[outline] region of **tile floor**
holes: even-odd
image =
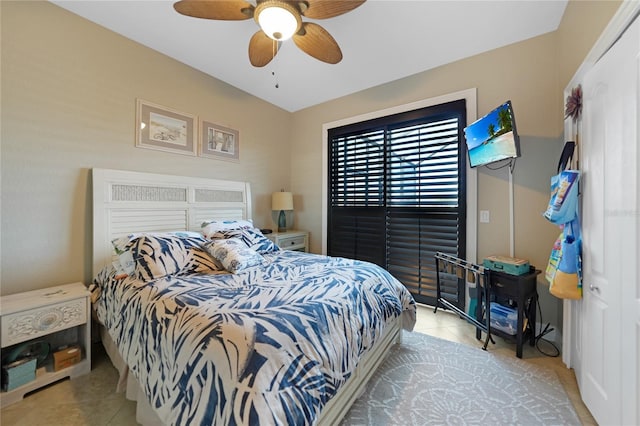
[[[135,404],[125,399],[123,394],[114,394],[117,378],[117,372],[112,366],[98,343],[93,349],[92,373],[72,380],[62,381],[30,394],[21,401],[0,410],[0,425],[31,426],[49,425],[54,426],[135,426]],[[483,345],[475,337],[475,328],[452,313],[439,310],[435,315],[432,307],[418,306],[418,320],[415,331],[441,338],[477,347]],[[597,425],[581,400],[573,371],[566,368],[559,357],[549,357],[542,354],[537,348],[526,345],[523,351],[523,360],[555,371],[569,396],[583,425]],[[515,357],[515,345],[496,336],[496,344],[490,344],[487,350]],[[543,342],[539,346],[544,352],[550,352],[554,349]]]

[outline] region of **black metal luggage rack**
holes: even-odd
[[[478,331],[477,335],[479,340],[479,330],[485,331],[486,335],[483,347],[485,351],[489,342],[495,343],[491,335],[490,320],[490,270],[480,265],[468,262],[465,260],[438,251],[435,256],[436,264],[436,276],[437,302],[433,313],[437,312],[438,307],[451,310],[455,312],[460,316],[476,326]],[[474,317],[459,308],[443,297],[441,286],[441,273],[451,275],[455,275],[460,279],[466,279],[466,281],[475,282],[476,296],[477,304]]]

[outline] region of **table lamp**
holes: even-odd
[[[282,191],[272,193],[272,211],[279,211],[278,224],[278,232],[286,232],[286,219],[284,211],[287,210],[293,210],[293,198],[291,192],[286,192]]]

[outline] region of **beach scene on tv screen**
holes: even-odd
[[[470,163],[472,167],[493,162],[500,160],[517,156],[517,150],[512,127],[512,119],[510,110],[508,104],[504,104],[487,115],[469,126],[465,129],[465,133],[469,155]]]

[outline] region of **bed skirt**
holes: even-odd
[[[125,397],[129,400],[136,401],[136,422],[144,426],[159,426],[164,424],[152,408],[137,381],[133,375],[129,373],[128,367],[119,353],[115,343],[104,326],[100,325],[100,332],[102,343],[109,358],[119,374],[119,379],[116,388],[117,393],[125,392]]]

